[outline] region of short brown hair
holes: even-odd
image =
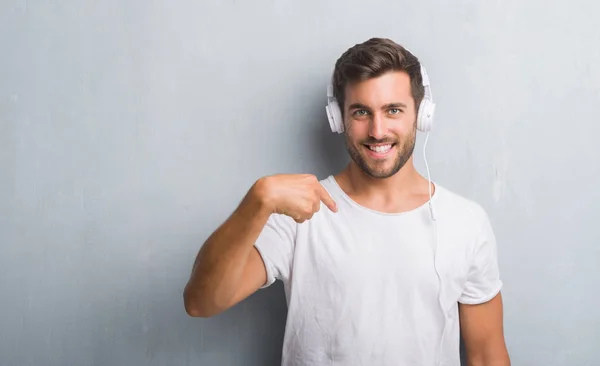
[[[372,38],[362,43],[355,45],[342,54],[336,62],[332,80],[334,92],[334,96],[337,100],[343,113],[345,98],[345,89],[348,84],[363,81],[380,76],[391,71],[404,71],[410,76],[411,93],[415,103],[415,110],[417,110],[420,103],[424,96],[424,89],[419,60],[402,46],[389,39],[383,38]]]

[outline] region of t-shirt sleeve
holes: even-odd
[[[260,234],[254,246],[255,246],[263,260],[267,274],[267,282],[260,288],[265,288],[271,285],[278,279],[285,282],[289,280],[292,264],[295,242],[297,223],[288,216],[279,214],[272,214]]]
[[[500,279],[497,252],[497,248],[496,239],[488,216],[480,207],[480,227],[473,250],[471,261],[466,283],[461,296],[459,302],[465,304],[479,304],[487,302],[496,296],[500,291],[503,284]]]

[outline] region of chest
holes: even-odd
[[[294,257],[294,286],[304,294],[341,301],[368,296],[379,300],[397,296],[401,299],[419,299],[424,302],[435,301],[442,286],[449,303],[459,298],[468,270],[468,259],[465,254],[467,246],[462,238],[450,233],[443,225],[435,226],[427,221],[411,220],[384,220],[370,221],[341,219],[316,221],[299,229]]]

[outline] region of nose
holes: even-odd
[[[369,132],[370,136],[376,139],[381,139],[386,135],[388,131],[387,124],[386,120],[378,113],[374,113],[371,119],[369,127]]]

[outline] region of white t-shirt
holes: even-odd
[[[270,286],[276,279],[283,281],[288,307],[282,358],[282,366],[322,366],[327,365],[404,366],[460,365],[458,303],[476,304],[488,301],[498,294],[502,286],[499,276],[495,238],[487,214],[479,205],[437,185],[432,199],[436,220],[434,226],[428,203],[408,212],[393,214],[377,212],[357,204],[339,186],[332,175],[321,182],[337,204],[339,212],[333,213],[325,205],[309,220],[301,224],[284,215],[272,214],[255,245],[265,263],[268,280],[264,287]],[[437,225],[437,272],[433,262]],[[440,279],[442,291],[439,297]]]

